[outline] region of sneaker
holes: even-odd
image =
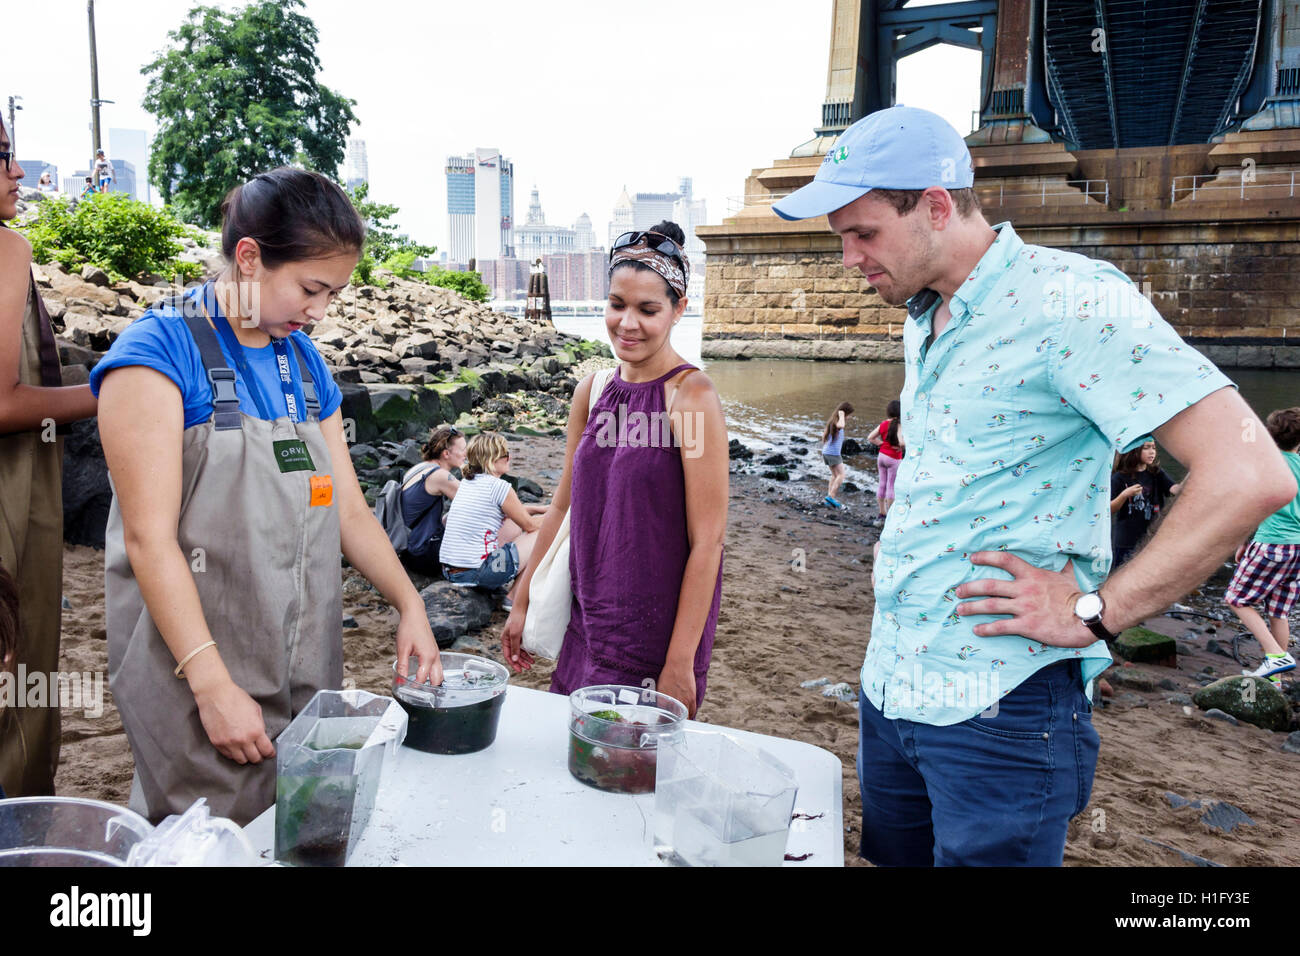
[[[838,502],[833,498],[829,496],[825,496],[823,500],[826,505],[832,507],[839,507]]]
[[[513,601],[508,598],[502,598],[500,605],[501,609],[507,612],[513,611]]]
[[[1279,656],[1267,656],[1259,668],[1253,671],[1243,669],[1243,674],[1263,678],[1270,678],[1276,675],[1296,668],[1296,660],[1287,652]]]

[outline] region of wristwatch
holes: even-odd
[[[1102,623],[1102,619],[1105,609],[1105,603],[1097,590],[1082,595],[1074,602],[1073,614],[1099,638],[1107,642],[1112,642],[1117,638]]]

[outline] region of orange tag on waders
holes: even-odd
[[[332,503],[332,479],[330,475],[317,475],[310,478],[311,495],[310,506],[322,506],[329,507]]]

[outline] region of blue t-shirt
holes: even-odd
[[[212,389],[203,368],[200,351],[182,317],[172,312],[159,313],[151,309],[123,331],[90,374],[91,391],[98,396],[104,376],[112,369],[128,366],[145,366],[160,372],[173,381],[181,393],[184,407],[184,429],[209,420],[213,412]],[[319,419],[323,422],[341,406],[342,395],[309,336],[300,331],[291,333],[290,352],[297,351],[312,375],[321,407]],[[245,358],[269,404],[271,417],[286,417],[288,413],[273,345],[258,348],[244,347]],[[230,368],[236,369],[238,397],[241,411],[253,418],[264,418],[225,344],[218,334],[218,342]],[[292,355],[290,359],[297,408],[306,410],[297,360]]]
[[[845,435],[845,430],[840,428],[834,428],[830,437],[824,443],[822,450],[822,454],[832,456],[840,456]]]

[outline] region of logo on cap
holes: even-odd
[[[848,147],[844,146],[840,146],[834,153],[833,162],[837,165],[847,159],[849,155]]]

